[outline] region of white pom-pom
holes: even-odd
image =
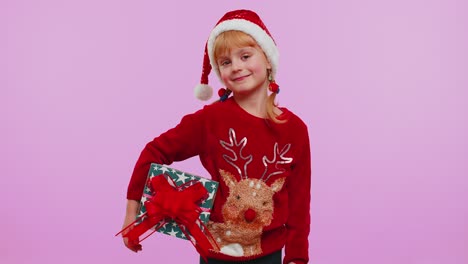
[[[194,92],[194,94],[197,99],[204,101],[209,100],[212,96],[213,92],[213,88],[210,86],[206,84],[199,84],[195,87]]]

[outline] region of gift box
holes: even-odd
[[[199,215],[200,224],[198,224],[201,230],[204,230],[204,226],[208,221],[210,217],[210,212],[213,205],[217,189],[218,189],[218,182],[172,168],[162,165],[153,163],[151,164],[146,183],[140,203],[140,207],[138,217],[139,219],[138,224],[145,220],[147,211],[145,204],[154,194],[150,184],[153,177],[165,177],[168,183],[178,191],[182,191],[197,183],[201,183],[206,190],[208,194],[206,198],[200,201],[198,205],[201,211]],[[158,232],[179,238],[186,239],[187,230],[183,231],[178,223],[172,219],[165,219],[153,227]]]

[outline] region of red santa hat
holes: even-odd
[[[279,53],[276,45],[270,33],[260,18],[255,12],[248,10],[236,10],[227,13],[221,18],[211,32],[205,47],[203,66],[201,81],[195,88],[194,93],[198,99],[205,101],[210,99],[213,93],[213,89],[208,84],[208,76],[213,68],[221,82],[222,82],[217,64],[214,58],[214,43],[218,35],[226,31],[234,30],[243,32],[251,36],[263,50],[272,67],[272,78],[276,75],[279,59]]]

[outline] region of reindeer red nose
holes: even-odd
[[[249,208],[249,209],[245,211],[244,215],[244,219],[245,218],[247,222],[251,222],[255,219],[256,215],[256,212],[252,209]]]

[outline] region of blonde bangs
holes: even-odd
[[[213,50],[215,61],[217,61],[219,57],[224,55],[230,53],[233,48],[240,48],[249,46],[252,47],[258,46],[257,45],[256,41],[249,35],[245,33],[240,31],[230,30],[231,31],[226,31],[218,35],[215,41],[213,46]]]

